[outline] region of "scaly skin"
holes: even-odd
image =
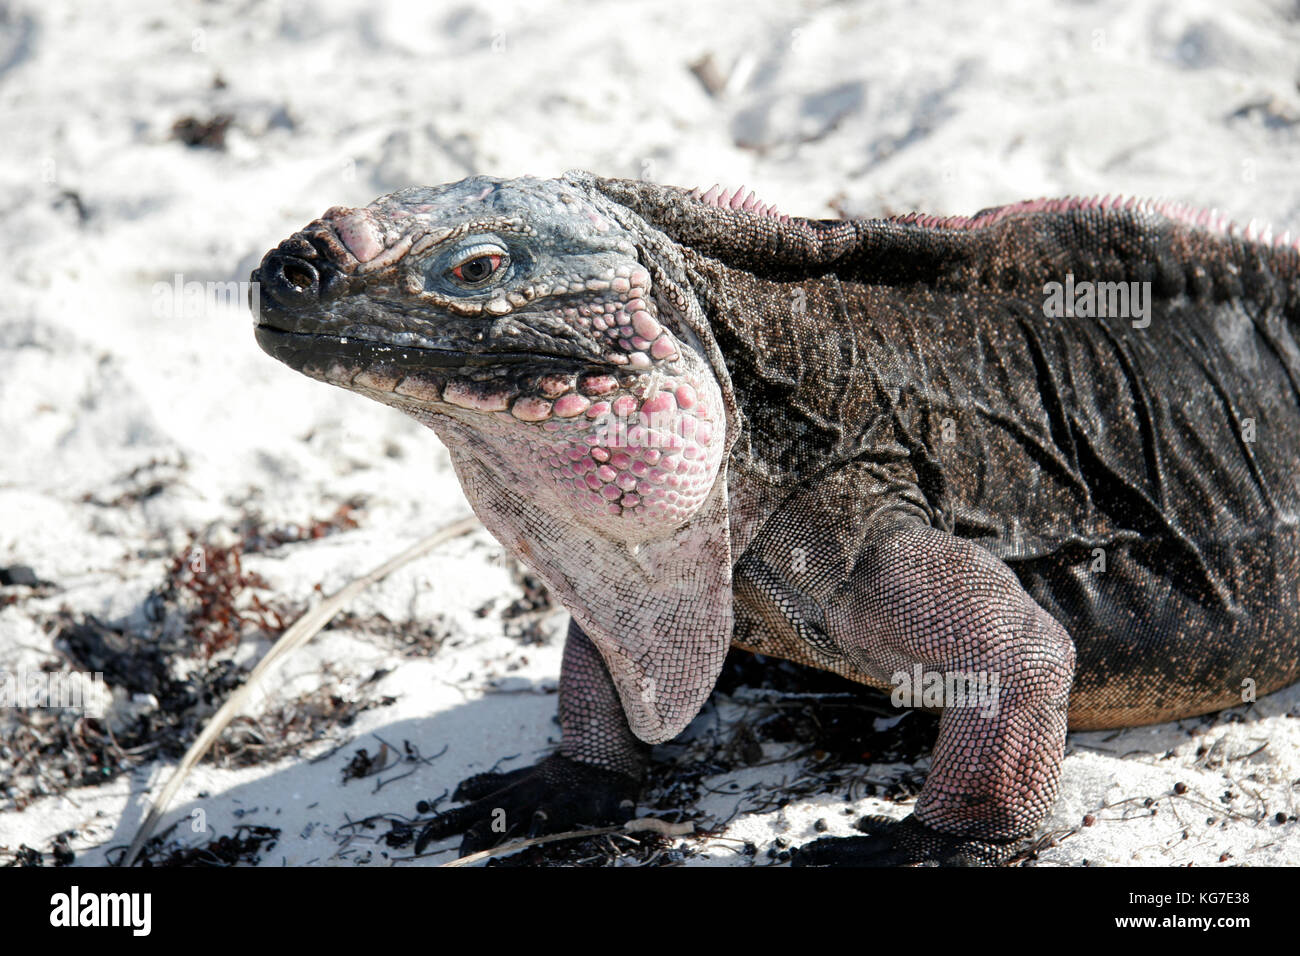
[[[557,181],[476,179],[395,193],[362,210],[334,209],[267,254],[254,278],[262,287],[258,340],[269,353],[305,373],[397,407],[434,428],[448,447],[468,498],[492,534],[543,578],[573,615],[561,677],[562,748],[535,769],[467,781],[458,795],[474,802],[437,820],[423,839],[465,831],[465,851],[499,838],[484,823],[494,808],[505,809],[514,833],[625,818],[642,773],[644,746],[676,736],[708,697],[730,642],[888,688],[899,672],[994,675],[997,706],[945,708],[931,772],[912,817],[851,841],[819,841],[799,853],[799,863],[995,863],[1035,829],[1055,799],[1067,726],[1110,727],[1172,719],[1240,703],[1244,680],[1263,693],[1297,680],[1300,482],[1299,258],[1289,240],[1231,234],[1219,219],[1174,206],[1069,199],[1004,207],[967,219],[822,222],[789,218],[745,198],[573,174]],[[1075,279],[1151,282],[1150,323],[1044,316],[1044,285]]]

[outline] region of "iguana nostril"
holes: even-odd
[[[298,257],[284,255],[278,251],[272,251],[264,258],[260,270],[263,291],[274,304],[283,307],[295,308],[310,304],[318,300],[320,292],[320,276],[315,266]]]
[[[307,268],[290,261],[284,265],[283,274],[288,283],[300,292],[308,292],[316,281],[315,275]]]

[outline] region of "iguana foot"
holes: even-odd
[[[418,855],[429,843],[463,832],[459,855],[463,856],[489,848],[510,839],[624,822],[633,816],[640,783],[628,775],[554,755],[535,765],[504,773],[484,773],[462,780],[452,799],[470,803],[441,813],[426,825],[416,841],[415,850]]]
[[[792,866],[992,866],[1001,864],[1012,856],[1022,841],[999,842],[971,840],[941,833],[928,827],[910,815],[901,820],[880,816],[866,816],[856,824],[867,836],[840,838],[822,838],[795,849],[792,855]]]

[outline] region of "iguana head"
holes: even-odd
[[[470,503],[491,532],[545,580],[600,649],[621,695],[633,731],[647,741],[667,740],[687,724],[711,690],[731,637],[731,606],[725,458],[732,432],[728,380],[675,246],[630,210],[601,193],[595,176],[572,174],[560,180],[473,178],[445,186],[405,189],[357,209],[335,207],[266,254],[256,272],[258,344],[273,357],[310,376],[399,408],[436,430],[447,446]]]
[[[257,338],[263,349],[301,372],[402,409],[438,429],[449,443],[498,452],[509,479],[607,537],[634,542],[671,533],[702,506],[717,475],[725,440],[724,410],[713,377],[671,298],[664,298],[638,254],[636,236],[609,215],[611,204],[571,181],[476,177],[442,187],[405,189],[358,209],[335,207],[268,253],[253,276],[260,290]]]

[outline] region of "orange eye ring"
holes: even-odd
[[[484,253],[467,259],[456,266],[451,270],[451,274],[458,280],[472,285],[480,284],[493,276],[499,269],[503,258],[501,254]]]

